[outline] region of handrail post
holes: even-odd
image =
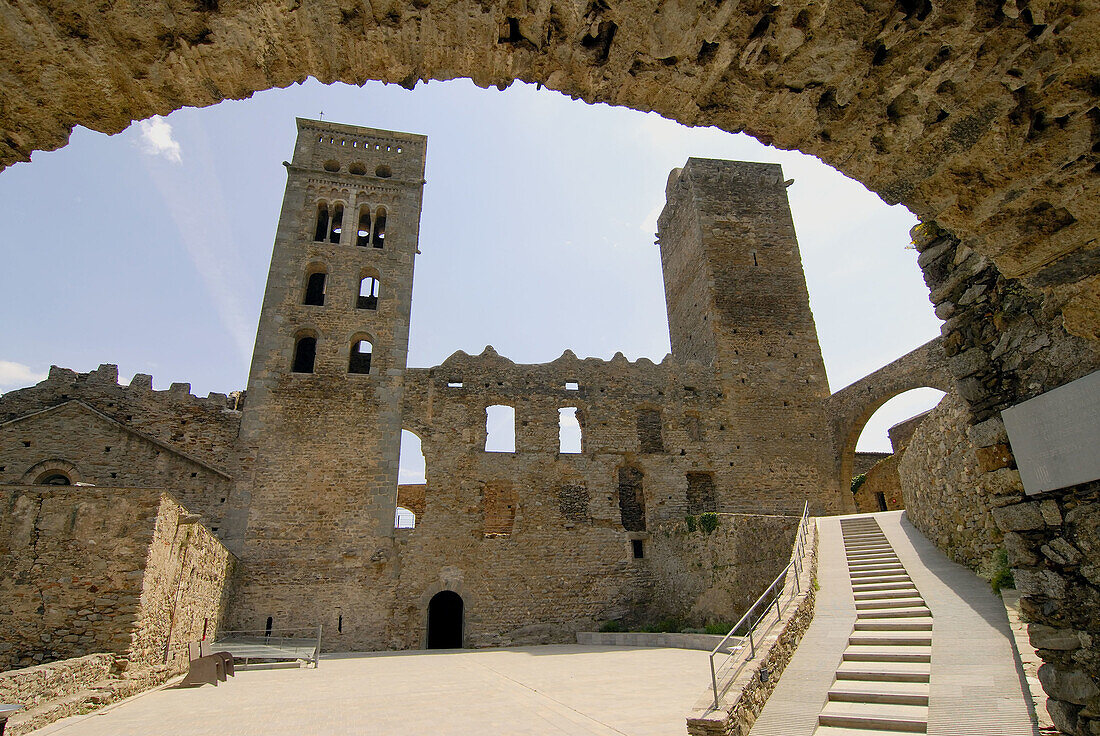
[[[319,656],[321,647],[322,633],[323,626],[319,624],[317,630],[317,635],[315,652],[314,656],[313,661],[315,668],[319,665]]]
[[[712,686],[714,698],[714,709],[717,710],[719,706],[718,699],[718,692],[715,668],[714,663],[714,655],[712,651],[710,658],[710,665],[712,682]]]

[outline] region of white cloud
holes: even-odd
[[[181,163],[181,148],[179,144],[173,137],[173,131],[171,125],[164,118],[154,115],[151,119],[138,122],[138,127],[141,137],[141,147],[144,152],[154,156],[160,155],[175,163]]]
[[[36,372],[28,366],[20,363],[10,361],[0,360],[0,388],[19,388],[35,384],[46,378],[48,374]]]

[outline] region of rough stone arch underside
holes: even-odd
[[[682,123],[747,132],[768,143],[813,154],[879,193],[889,203],[903,203],[926,222],[934,220],[996,264],[1008,278],[1026,277],[1064,315],[1070,332],[1095,339],[1100,335],[1097,166],[1100,116],[1096,100],[1100,79],[1100,15],[1094,2],[1059,4],[901,0],[891,3],[738,0],[530,0],[372,0],[237,0],[152,0],[143,4],[29,0],[7,6],[0,33],[0,167],[27,160],[32,151],[62,147],[75,124],[113,134],[136,120],[188,106],[204,106],[315,77],[323,82],[380,80],[412,87],[419,81],[470,77],[480,86],[504,87],[517,79],[546,85],[574,97],[657,112]]]
[[[892,398],[913,389],[928,387],[950,393],[955,385],[944,351],[942,338],[936,338],[906,355],[831,395],[825,402],[833,437],[833,445],[836,451],[839,477],[842,489],[847,488],[853,475],[854,457],[858,439],[870,417],[884,404]]]

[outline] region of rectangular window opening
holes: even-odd
[[[559,408],[559,454],[578,454],[582,452],[582,429],[580,421],[581,417],[578,407]]]
[[[507,405],[491,405],[486,408],[486,435],[485,452],[499,452],[512,453],[516,452],[515,433],[515,408]]]
[[[574,391],[579,391],[579,383],[576,381],[565,381],[565,390]]]
[[[633,559],[644,559],[644,542],[640,539],[635,539],[631,540],[632,546]]]
[[[462,381],[448,381],[447,386],[449,388],[463,388],[464,385]]]

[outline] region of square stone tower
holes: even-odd
[[[724,419],[717,442],[723,445],[735,478],[719,500],[719,510],[783,508],[794,511],[807,498],[816,509],[842,510],[835,480],[822,471],[831,467],[830,436],[821,403],[829,391],[781,166],[773,164],[690,158],[683,168],[671,172],[666,188],[666,205],[657,223],[673,357],[678,362],[696,361],[712,367],[721,392],[720,407]]]
[[[379,582],[391,553],[396,499],[403,385],[407,357],[411,294],[424,180],[426,137],[299,118],[297,140],[287,182],[258,329],[241,428],[241,444],[251,471],[237,489],[237,517],[229,543],[243,559],[244,577],[232,614],[233,627],[300,626],[327,619],[336,605],[352,608],[340,617],[351,625],[385,621],[384,604],[366,592]],[[353,646],[373,640],[365,629],[346,641]]]

